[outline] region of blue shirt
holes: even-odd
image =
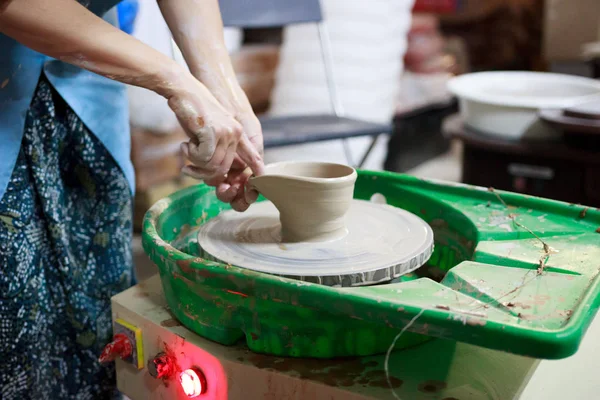
[[[129,34],[133,33],[135,21],[139,10],[139,5],[138,0],[122,0],[117,6],[118,15],[119,19],[119,25],[121,29],[125,32]]]
[[[5,35],[0,34],[0,199],[5,192],[17,159],[23,137],[26,114],[31,102],[40,77],[43,71],[52,85],[88,128],[104,145],[123,171],[134,193],[134,172],[130,157],[130,140],[128,106],[125,86],[115,81],[38,53],[22,45]],[[90,0],[87,8],[113,25],[118,26],[118,20],[115,5],[119,0]]]

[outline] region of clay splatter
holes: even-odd
[[[174,318],[170,318],[172,319],[169,319],[162,321],[160,325],[164,327],[172,327],[181,326],[181,323],[175,319]]]
[[[280,372],[293,372],[302,379],[316,381],[330,386],[347,387],[358,385],[373,387],[384,388],[388,387],[388,382],[386,378],[384,370],[377,369],[365,372],[365,367],[375,367],[380,364],[373,360],[365,363],[359,358],[331,360],[314,360],[310,359],[278,358],[256,354],[250,354],[247,360],[257,367],[263,369],[269,369]],[[396,389],[401,387],[404,383],[401,379],[394,377],[390,377],[389,381],[391,386]]]
[[[418,390],[422,392],[423,393],[436,393],[446,388],[447,386],[446,382],[441,381],[431,380],[429,381],[425,381],[418,385]]]
[[[507,302],[505,305],[510,308],[517,307],[524,308],[522,309],[527,309],[531,308],[531,306],[524,303],[518,302]],[[561,301],[564,301],[564,297],[563,300]]]
[[[485,326],[487,322],[485,319],[475,318],[467,318],[466,320],[466,324],[473,326]]]

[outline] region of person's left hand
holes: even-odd
[[[216,188],[216,195],[219,200],[226,203],[230,203],[232,208],[239,212],[245,211],[251,204],[255,202],[258,196],[258,192],[248,186],[248,179],[252,176],[252,172],[241,160],[237,159],[233,164],[229,172],[226,176],[206,180],[205,183]]]

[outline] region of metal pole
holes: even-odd
[[[323,22],[317,24],[321,53],[325,71],[325,75],[328,89],[330,102],[333,112],[336,117],[342,117],[344,114],[344,110],[337,91],[337,87],[334,78],[333,58],[331,52],[331,46],[328,32]],[[348,143],[346,139],[342,139],[343,148],[347,161],[350,165],[354,165],[352,154]]]
[[[378,140],[381,134],[377,134],[379,135],[374,136],[368,148],[364,154],[363,157],[360,162],[357,166],[359,169],[363,167],[371,152],[377,143]]]
[[[317,24],[320,43],[321,53],[324,65],[327,84],[330,96],[330,101],[334,114],[339,117],[344,115],[343,106],[339,98],[336,85],[334,78],[333,58],[331,52],[331,46],[328,32],[323,22]]]

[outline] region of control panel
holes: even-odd
[[[173,399],[223,400],[228,399],[227,377],[221,361],[211,353],[212,347],[219,346],[210,342],[209,345],[195,343],[199,338],[182,326],[169,311],[162,297],[155,298],[162,304],[154,304],[150,292],[142,284],[114,297],[112,301],[113,327],[113,339],[103,350],[99,357],[101,363],[116,362],[117,384],[118,390],[132,400]]]
[[[103,362],[116,362],[117,386],[119,391],[132,400],[181,400],[188,399],[207,400],[262,399],[366,400],[388,398],[390,394],[389,387],[379,378],[371,378],[368,371],[360,371],[361,361],[343,362],[339,365],[331,360],[286,359],[258,354],[251,351],[242,343],[225,346],[199,336],[179,323],[166,303],[159,276],[155,276],[113,297],[112,304],[114,339],[107,347],[101,357]],[[365,382],[383,382],[374,386],[365,385],[348,380],[348,374],[353,374],[358,382],[364,373]],[[202,325],[201,315],[194,319],[200,329]]]

